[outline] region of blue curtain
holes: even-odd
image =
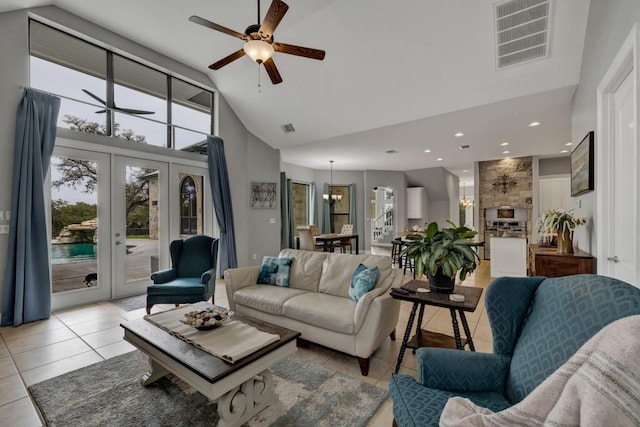
[[[285,173],[281,172],[280,176],[281,188],[281,216],[282,220],[281,233],[281,249],[286,248],[294,248],[294,239],[295,235],[294,230],[293,195],[293,183],[291,179],[287,179]]]
[[[349,223],[355,225],[356,223],[356,201],[355,188],[355,184],[350,184],[349,187]]]
[[[327,234],[331,232],[330,229],[330,225],[331,220],[330,215],[330,207],[329,203],[327,203],[323,202],[323,211],[322,209],[323,215],[322,214],[323,219],[322,228],[324,234]],[[324,189],[323,194],[329,194],[329,185],[330,184],[326,183],[324,185]]]
[[[12,325],[17,326],[23,323],[49,318],[51,311],[51,286],[46,215],[44,196],[44,183],[55,142],[57,121],[60,105],[59,98],[26,88],[17,109],[12,186],[10,230],[7,255],[7,260],[2,297],[2,326]]]
[[[210,183],[214,205],[214,208],[220,230],[220,240],[221,244],[220,253],[220,271],[221,277],[224,277],[224,273],[228,268],[237,268],[237,261],[232,204],[227,167],[226,159],[224,151],[224,144],[221,138],[208,136],[207,140],[208,166]]]

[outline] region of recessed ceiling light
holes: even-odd
[[[529,125],[529,127],[535,127],[541,125],[541,123],[536,121],[532,122]]]
[[[508,146],[509,144],[509,142],[503,142],[499,145],[504,146]]]
[[[457,137],[461,137],[464,136],[464,133],[460,132],[458,132],[453,136]]]
[[[561,150],[560,153],[566,153],[570,150],[563,149],[565,150]]]
[[[572,146],[572,142],[569,142],[564,145],[566,146]]]
[[[466,169],[462,171],[465,173],[466,173],[469,171]]]
[[[442,159],[444,158],[438,158],[435,160],[440,161],[444,160]]]
[[[503,154],[508,154],[511,152],[507,150],[506,150],[501,153]]]
[[[431,153],[431,150],[429,149],[427,149],[423,151],[426,153]]]

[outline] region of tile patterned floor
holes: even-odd
[[[113,304],[106,302],[56,312],[47,320],[14,327],[0,327],[0,424],[10,426],[41,426],[42,422],[27,392],[28,386],[82,367],[134,350],[133,346],[122,340],[122,330],[118,324],[123,321],[142,317],[145,313],[143,309],[128,312]],[[297,349],[298,355],[334,370],[386,389],[390,376],[394,369],[402,335],[405,329],[411,306],[403,301],[397,329],[398,340],[393,342],[388,338],[372,357],[369,376],[361,377],[356,358],[319,346],[311,345]],[[482,299],[476,311],[467,316],[477,351],[490,352],[492,347],[490,330]],[[452,335],[451,319],[448,310],[427,306],[423,323],[426,329]],[[389,398],[370,421],[369,426],[392,426],[392,404]],[[472,276],[465,281],[464,285],[486,287],[490,282],[488,262],[483,262]],[[406,351],[400,373],[417,376],[416,358],[411,351]],[[227,302],[223,281],[218,281],[216,288],[216,303],[226,306]],[[155,306],[153,312],[168,308],[173,306]]]

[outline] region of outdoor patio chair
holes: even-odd
[[[201,301],[206,301],[210,298],[214,302],[216,272],[218,249],[218,239],[203,235],[196,235],[188,238],[172,241],[170,245],[171,268],[150,274],[154,284],[147,287],[147,302],[146,311],[149,315],[154,304],[172,304],[176,305]]]

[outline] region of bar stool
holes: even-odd
[[[406,275],[407,271],[407,269],[413,273],[414,273],[415,276],[414,264],[414,260],[410,258],[409,258],[407,254],[406,254],[401,257],[401,262],[403,263],[404,267],[403,271],[403,275]]]
[[[398,264],[398,268],[402,268],[402,261],[401,252],[403,244],[401,238],[397,238],[392,241],[392,253],[391,251],[392,264]]]

